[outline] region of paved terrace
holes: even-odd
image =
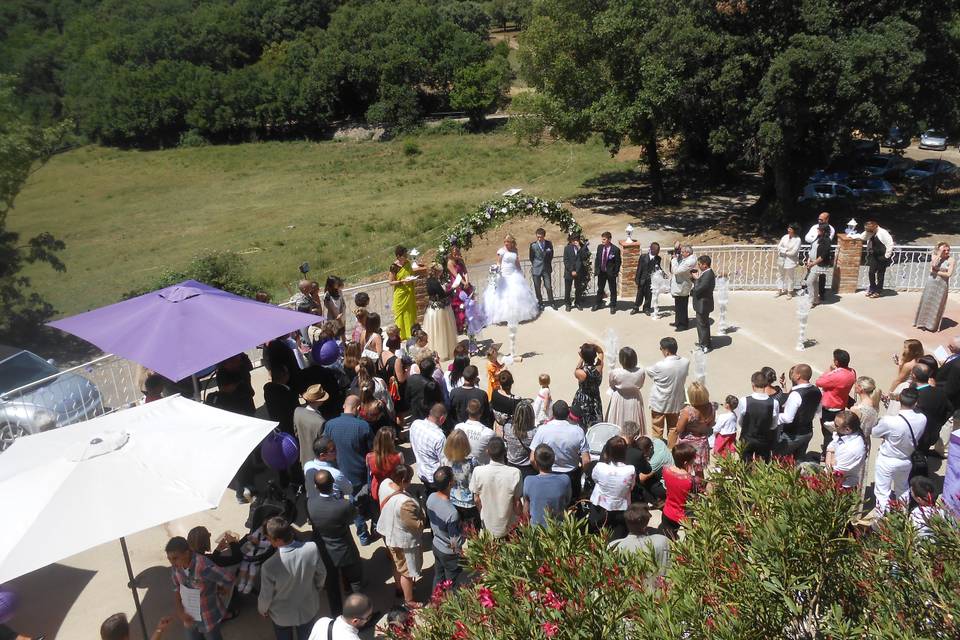
[[[767,292],[733,292],[727,317],[732,330],[726,335],[714,335],[715,351],[707,356],[706,383],[715,401],[729,394],[743,395],[750,392],[749,374],[766,364],[784,372],[797,362],[808,362],[818,375],[830,365],[832,349],[841,346],[852,353],[852,365],[860,375],[872,375],[885,390],[896,372],[892,360],[906,337],[920,338],[928,353],[957,333],[955,318],[960,320],[960,301],[949,299],[945,315],[947,328],[937,335],[918,331],[911,326],[920,293],[905,293],[870,301],[861,293],[831,299],[811,312],[807,332],[808,339],[816,342],[801,353],[795,350],[798,329],[794,302]],[[23,632],[67,639],[95,637],[101,621],[112,612],[125,611],[132,619],[135,613],[118,541],[90,550],[17,579],[10,585],[22,596],[22,604],[11,625]],[[530,398],[536,393],[538,373],[549,372],[555,398],[571,399],[576,387],[573,375],[579,345],[586,340],[604,344],[610,331],[620,344],[635,347],[643,366],[659,359],[658,342],[664,335],[677,335],[682,354],[689,354],[696,339],[695,329],[673,334],[670,314],[657,320],[642,315],[630,316],[625,309],[612,317],[607,310],[565,312],[548,309],[539,319],[520,326],[517,344],[526,357],[510,367],[517,380],[515,391]],[[205,525],[216,537],[224,530],[242,532],[248,508],[235,503],[232,491],[227,491],[218,509],[156,527],[127,538],[135,574],[139,574],[140,591],[149,628],[172,610],[172,591],[163,545],[171,535],[184,535],[192,526]],[[360,549],[364,557],[375,559],[365,564],[370,593],[378,609],[385,611],[394,603],[390,561],[381,543]],[[254,605],[247,605],[239,619],[225,624],[224,637],[239,640],[270,640],[274,636],[268,622],[257,615]],[[418,597],[425,598],[429,595],[432,559],[428,552],[425,559],[425,577],[418,585]],[[506,327],[491,327],[483,338],[506,341]],[[66,521],[52,537],[70,535],[72,523]],[[258,368],[254,387],[261,388],[266,374]],[[816,429],[811,447],[820,447],[820,429]],[[930,459],[940,477],[944,474],[939,461]],[[171,628],[166,637],[179,637],[179,629]],[[872,480],[872,462],[867,478]],[[648,396],[649,381],[643,391]]]

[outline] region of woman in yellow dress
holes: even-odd
[[[396,247],[395,252],[396,259],[390,268],[389,282],[394,287],[393,304],[395,323],[399,330],[401,339],[405,341],[411,337],[412,326],[416,323],[417,311],[414,283],[415,277],[407,253],[407,248],[401,245]]]

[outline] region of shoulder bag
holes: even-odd
[[[907,419],[902,414],[900,416],[906,424],[912,441],[914,446],[914,449],[910,456],[911,467],[910,478],[917,476],[924,476],[928,475],[929,469],[925,453],[919,450],[917,445],[917,441],[913,432],[912,427]]]

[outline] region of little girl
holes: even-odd
[[[737,397],[733,395],[728,395],[725,399],[723,407],[729,413],[721,414],[716,416],[716,422],[713,428],[713,454],[723,456],[736,450],[737,421],[736,408],[738,407],[739,401]]]
[[[533,408],[536,416],[536,426],[545,423],[552,419],[552,399],[551,392],[549,387],[551,380],[550,376],[543,372],[539,377],[540,390],[533,404]]]
[[[504,368],[503,364],[499,362],[499,352],[500,344],[492,344],[488,350],[487,355],[488,362],[486,368],[488,383],[487,387],[488,399],[492,401],[494,392],[500,388],[498,373]]]

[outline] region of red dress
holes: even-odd
[[[379,502],[379,486],[381,482],[390,476],[398,464],[400,464],[403,460],[402,454],[396,453],[388,457],[386,468],[382,469],[377,466],[375,453],[371,452],[366,455],[366,464],[371,473],[371,496]]]

